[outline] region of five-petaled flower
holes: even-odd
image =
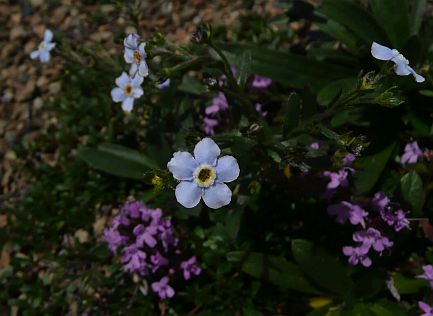
[[[54,48],[56,44],[52,42],[51,41],[53,37],[53,32],[48,29],[46,29],[44,34],[44,38],[42,42],[39,45],[37,50],[31,52],[30,57],[32,59],[39,58],[42,63],[45,63],[49,61],[50,57],[50,51]]]
[[[145,43],[140,43],[140,36],[135,33],[130,33],[124,40],[124,58],[127,63],[131,64],[130,72],[130,76],[134,76],[138,73],[139,76],[144,77],[148,76],[148,67],[146,61],[147,55],[145,51]]]
[[[390,61],[394,62],[395,66],[394,67],[394,71],[397,75],[402,76],[406,76],[412,74],[417,82],[421,83],[425,81],[425,78],[415,72],[413,68],[409,66],[409,62],[398,50],[389,48],[385,46],[379,44],[373,41],[371,48],[371,53],[374,58],[381,60]]]
[[[124,71],[122,75],[115,80],[117,87],[111,90],[111,95],[114,102],[122,102],[122,109],[127,112],[131,111],[133,107],[134,99],[141,97],[143,94],[143,90],[140,86],[143,81],[142,77],[136,75],[136,76],[132,78],[128,76]]]
[[[196,144],[193,157],[189,152],[175,152],[172,159],[168,162],[167,166],[174,178],[181,181],[177,186],[175,192],[177,201],[186,208],[191,208],[196,206],[202,197],[207,206],[214,209],[217,209],[230,203],[232,194],[231,189],[224,183],[233,181],[238,178],[240,171],[237,161],[233,156],[224,156],[218,159],[221,152],[217,144],[210,138],[205,138]]]

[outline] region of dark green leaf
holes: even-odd
[[[84,148],[78,149],[76,153],[79,158],[83,160],[91,166],[101,171],[117,176],[135,179],[142,179],[146,171],[152,168],[158,168],[157,164],[152,161],[137,151],[119,145],[111,144],[102,144],[97,149],[93,148]]]
[[[370,4],[373,12],[376,19],[382,26],[387,33],[388,36],[391,41],[392,47],[399,49],[401,49],[410,35],[409,14],[408,0],[370,0]]]
[[[313,280],[319,285],[343,297],[344,297],[351,291],[353,284],[347,273],[345,266],[335,258],[323,250],[316,246],[311,242],[304,240],[292,240],[292,249],[293,255],[300,268]]]
[[[341,66],[319,61],[302,56],[286,52],[277,51],[251,45],[237,44],[219,44],[231,63],[235,63],[237,56],[245,51],[250,51],[252,59],[251,62],[251,71],[256,74],[268,77],[279,82],[295,88],[304,88],[307,84],[316,90],[333,80],[350,76],[356,74],[351,70]]]
[[[238,85],[239,85],[244,88],[247,79],[250,73],[251,63],[251,59],[252,59],[250,51],[244,51],[240,56],[236,63],[237,68],[236,77]]]
[[[317,101],[322,105],[328,106],[331,101],[340,93],[340,97],[345,97],[356,88],[358,82],[357,78],[352,77],[350,78],[341,79],[331,82],[322,88],[319,93],[317,97]]]
[[[256,252],[248,253],[240,251],[231,252],[227,254],[227,260],[234,262],[240,262],[242,271],[254,277],[265,280],[271,283],[283,287],[281,288],[293,289],[304,293],[315,294],[319,294],[320,292],[312,286],[308,280],[304,276],[302,272],[297,265],[281,257],[271,256]]]
[[[283,135],[285,135],[298,125],[300,116],[300,101],[299,97],[296,93],[292,93],[289,97],[288,102],[283,108],[281,112],[284,118],[283,133]]]
[[[323,4],[323,11],[328,17],[345,26],[357,36],[363,40],[369,45],[374,41],[381,43],[387,43],[388,41],[386,34],[374,18],[363,8],[352,1],[342,0],[326,0]]]
[[[355,177],[355,187],[358,194],[366,193],[372,189],[376,183],[389,160],[394,149],[397,143],[393,142],[381,151],[377,153],[365,157],[360,159],[359,160],[364,169],[356,172]]]
[[[400,181],[401,189],[402,194],[404,199],[412,206],[412,210],[416,215],[420,213],[423,201],[423,185],[421,177],[414,171],[411,171],[403,176]]]
[[[400,273],[398,273],[393,276],[394,284],[399,294],[412,294],[417,293],[421,290],[420,289],[428,287],[428,283],[424,280],[411,277],[410,278],[406,277]]]

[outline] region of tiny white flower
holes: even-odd
[[[174,178],[181,181],[177,186],[175,192],[177,201],[186,208],[194,208],[199,202],[202,197],[207,206],[213,209],[217,209],[229,204],[231,200],[232,192],[224,182],[231,182],[238,178],[240,171],[237,161],[234,157],[228,155],[218,158],[221,152],[217,144],[210,138],[205,138],[196,144],[193,157],[189,152],[175,152],[172,159],[168,162],[167,166]]]
[[[39,45],[37,50],[31,52],[30,57],[32,59],[39,58],[42,63],[45,63],[49,61],[50,57],[50,51],[54,48],[56,44],[52,42],[51,41],[53,37],[53,33],[48,29],[46,29],[44,34],[44,38],[42,42]]]
[[[414,76],[415,80],[420,83],[425,81],[425,78],[415,72],[413,68],[409,66],[409,62],[398,50],[389,48],[385,46],[379,44],[374,41],[371,47],[371,55],[377,59],[382,60],[391,61],[395,63],[394,70],[395,73],[400,76],[406,76],[410,74]]]
[[[147,55],[145,51],[145,44],[144,42],[140,44],[140,36],[135,33],[130,33],[124,40],[124,58],[127,63],[131,64],[130,72],[130,76],[134,76],[138,73],[139,76],[144,77],[148,76],[148,67],[146,61]]]
[[[131,111],[133,107],[134,99],[141,97],[143,94],[143,89],[139,86],[143,83],[143,78],[137,75],[132,78],[123,72],[120,77],[116,78],[115,82],[118,87],[111,89],[111,95],[114,102],[122,102],[122,109],[127,112]]]

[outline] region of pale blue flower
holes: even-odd
[[[122,109],[127,112],[131,111],[133,107],[134,99],[141,97],[143,94],[143,90],[140,86],[143,81],[143,78],[139,76],[136,76],[132,78],[128,76],[124,71],[121,76],[116,79],[115,82],[118,87],[111,89],[111,95],[114,102],[122,102]]]
[[[373,41],[371,48],[371,53],[376,59],[390,61],[394,62],[395,66],[394,67],[394,71],[397,75],[402,76],[406,76],[410,74],[414,76],[415,80],[420,83],[425,81],[425,78],[415,72],[413,68],[409,66],[409,62],[399,51],[395,49],[391,49],[385,46],[379,44]]]
[[[229,204],[231,200],[232,192],[225,183],[233,181],[238,178],[240,171],[237,161],[233,156],[224,156],[218,159],[221,152],[217,144],[210,138],[205,138],[196,144],[193,157],[189,152],[175,152],[172,159],[168,162],[167,166],[174,178],[181,181],[177,186],[175,192],[177,201],[186,208],[194,208],[199,202],[202,197],[207,206],[214,209],[217,209]]]
[[[39,45],[37,50],[31,52],[30,57],[32,59],[39,58],[42,63],[45,63],[49,61],[50,57],[50,51],[54,48],[56,44],[52,42],[51,41],[53,37],[53,32],[48,29],[46,29],[44,34],[44,38],[42,42]]]
[[[127,63],[132,64],[129,72],[130,76],[134,76],[138,73],[139,76],[144,77],[148,77],[148,67],[146,61],[147,55],[145,51],[145,43],[140,43],[140,36],[135,33],[130,33],[124,40],[124,58]]]

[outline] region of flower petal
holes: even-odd
[[[53,34],[51,30],[47,29],[46,29],[44,33],[44,42],[48,43],[49,41],[50,43],[53,37]]]
[[[394,67],[394,71],[397,75],[404,76],[409,75],[410,73],[409,67],[406,63],[398,61],[394,61],[395,65]]]
[[[136,63],[132,63],[130,68],[129,73],[131,77],[135,77],[136,76],[138,71],[138,67]]]
[[[371,47],[371,53],[374,58],[381,60],[389,60],[395,57],[391,49],[385,46],[379,44],[375,42],[374,41]]]
[[[230,156],[224,156],[220,158],[219,158],[216,165],[217,179],[219,181],[226,182],[230,182],[238,178],[240,171],[239,166],[236,159],[234,157]]]
[[[144,93],[142,88],[140,86],[139,88],[135,88],[133,91],[133,96],[134,98],[138,98],[142,96],[143,94]]]
[[[142,58],[146,58],[147,56],[146,52],[145,51],[146,42],[145,44],[144,42],[140,44],[138,48],[138,50]]]
[[[50,53],[48,51],[44,51],[40,53],[39,57],[41,62],[45,63],[49,61],[50,59]]]
[[[124,53],[124,59],[126,63],[133,63],[134,61],[133,53],[134,51],[128,48],[125,48]]]
[[[412,67],[408,66],[408,68],[410,72],[414,77],[416,81],[416,82],[421,83],[425,81],[425,78],[422,76],[416,73],[414,69]]]
[[[147,77],[148,75],[148,68],[147,63],[143,60],[142,60],[139,65],[138,72],[138,74],[142,77]]]
[[[34,50],[36,51],[32,51],[30,55],[31,60],[32,59],[36,59],[35,58],[39,57],[40,53],[39,50]]]
[[[173,154],[173,158],[167,163],[167,167],[172,174],[175,179],[180,180],[192,180],[194,171],[198,165],[192,155],[188,152],[182,152],[178,151]]]
[[[140,35],[139,35],[136,33],[128,33],[128,34],[124,40],[124,46],[133,50],[135,50],[137,47],[140,40]]]
[[[56,45],[56,43],[47,43],[46,45],[46,49],[47,51],[51,51]]]
[[[122,72],[121,76],[120,76],[117,78],[116,78],[115,82],[118,87],[123,88],[130,82],[130,78],[127,74],[126,72]]]
[[[111,90],[111,95],[114,102],[119,102],[123,101],[126,97],[122,88],[116,87]]]
[[[122,109],[126,112],[131,112],[133,108],[134,98],[130,97],[127,97],[127,98],[123,100],[122,105]]]
[[[216,162],[217,162],[217,158],[220,154],[220,149],[216,143],[210,138],[205,138],[203,139],[197,143],[194,149],[194,154],[196,161],[200,164],[201,164],[205,163],[210,165],[215,166]]]
[[[215,184],[209,187],[204,190],[203,199],[206,205],[211,208],[213,209],[217,209],[224,206],[229,204],[231,200],[232,193],[228,186],[226,184],[222,183],[218,183],[216,182]]]
[[[135,75],[132,79],[132,83],[133,87],[137,88],[140,87],[144,79],[145,78],[138,76],[140,75]]]
[[[177,186],[175,191],[175,195],[178,202],[183,206],[187,208],[192,208],[196,206],[199,202],[201,198],[202,194],[202,189],[195,184],[194,182],[190,181],[181,181]]]

